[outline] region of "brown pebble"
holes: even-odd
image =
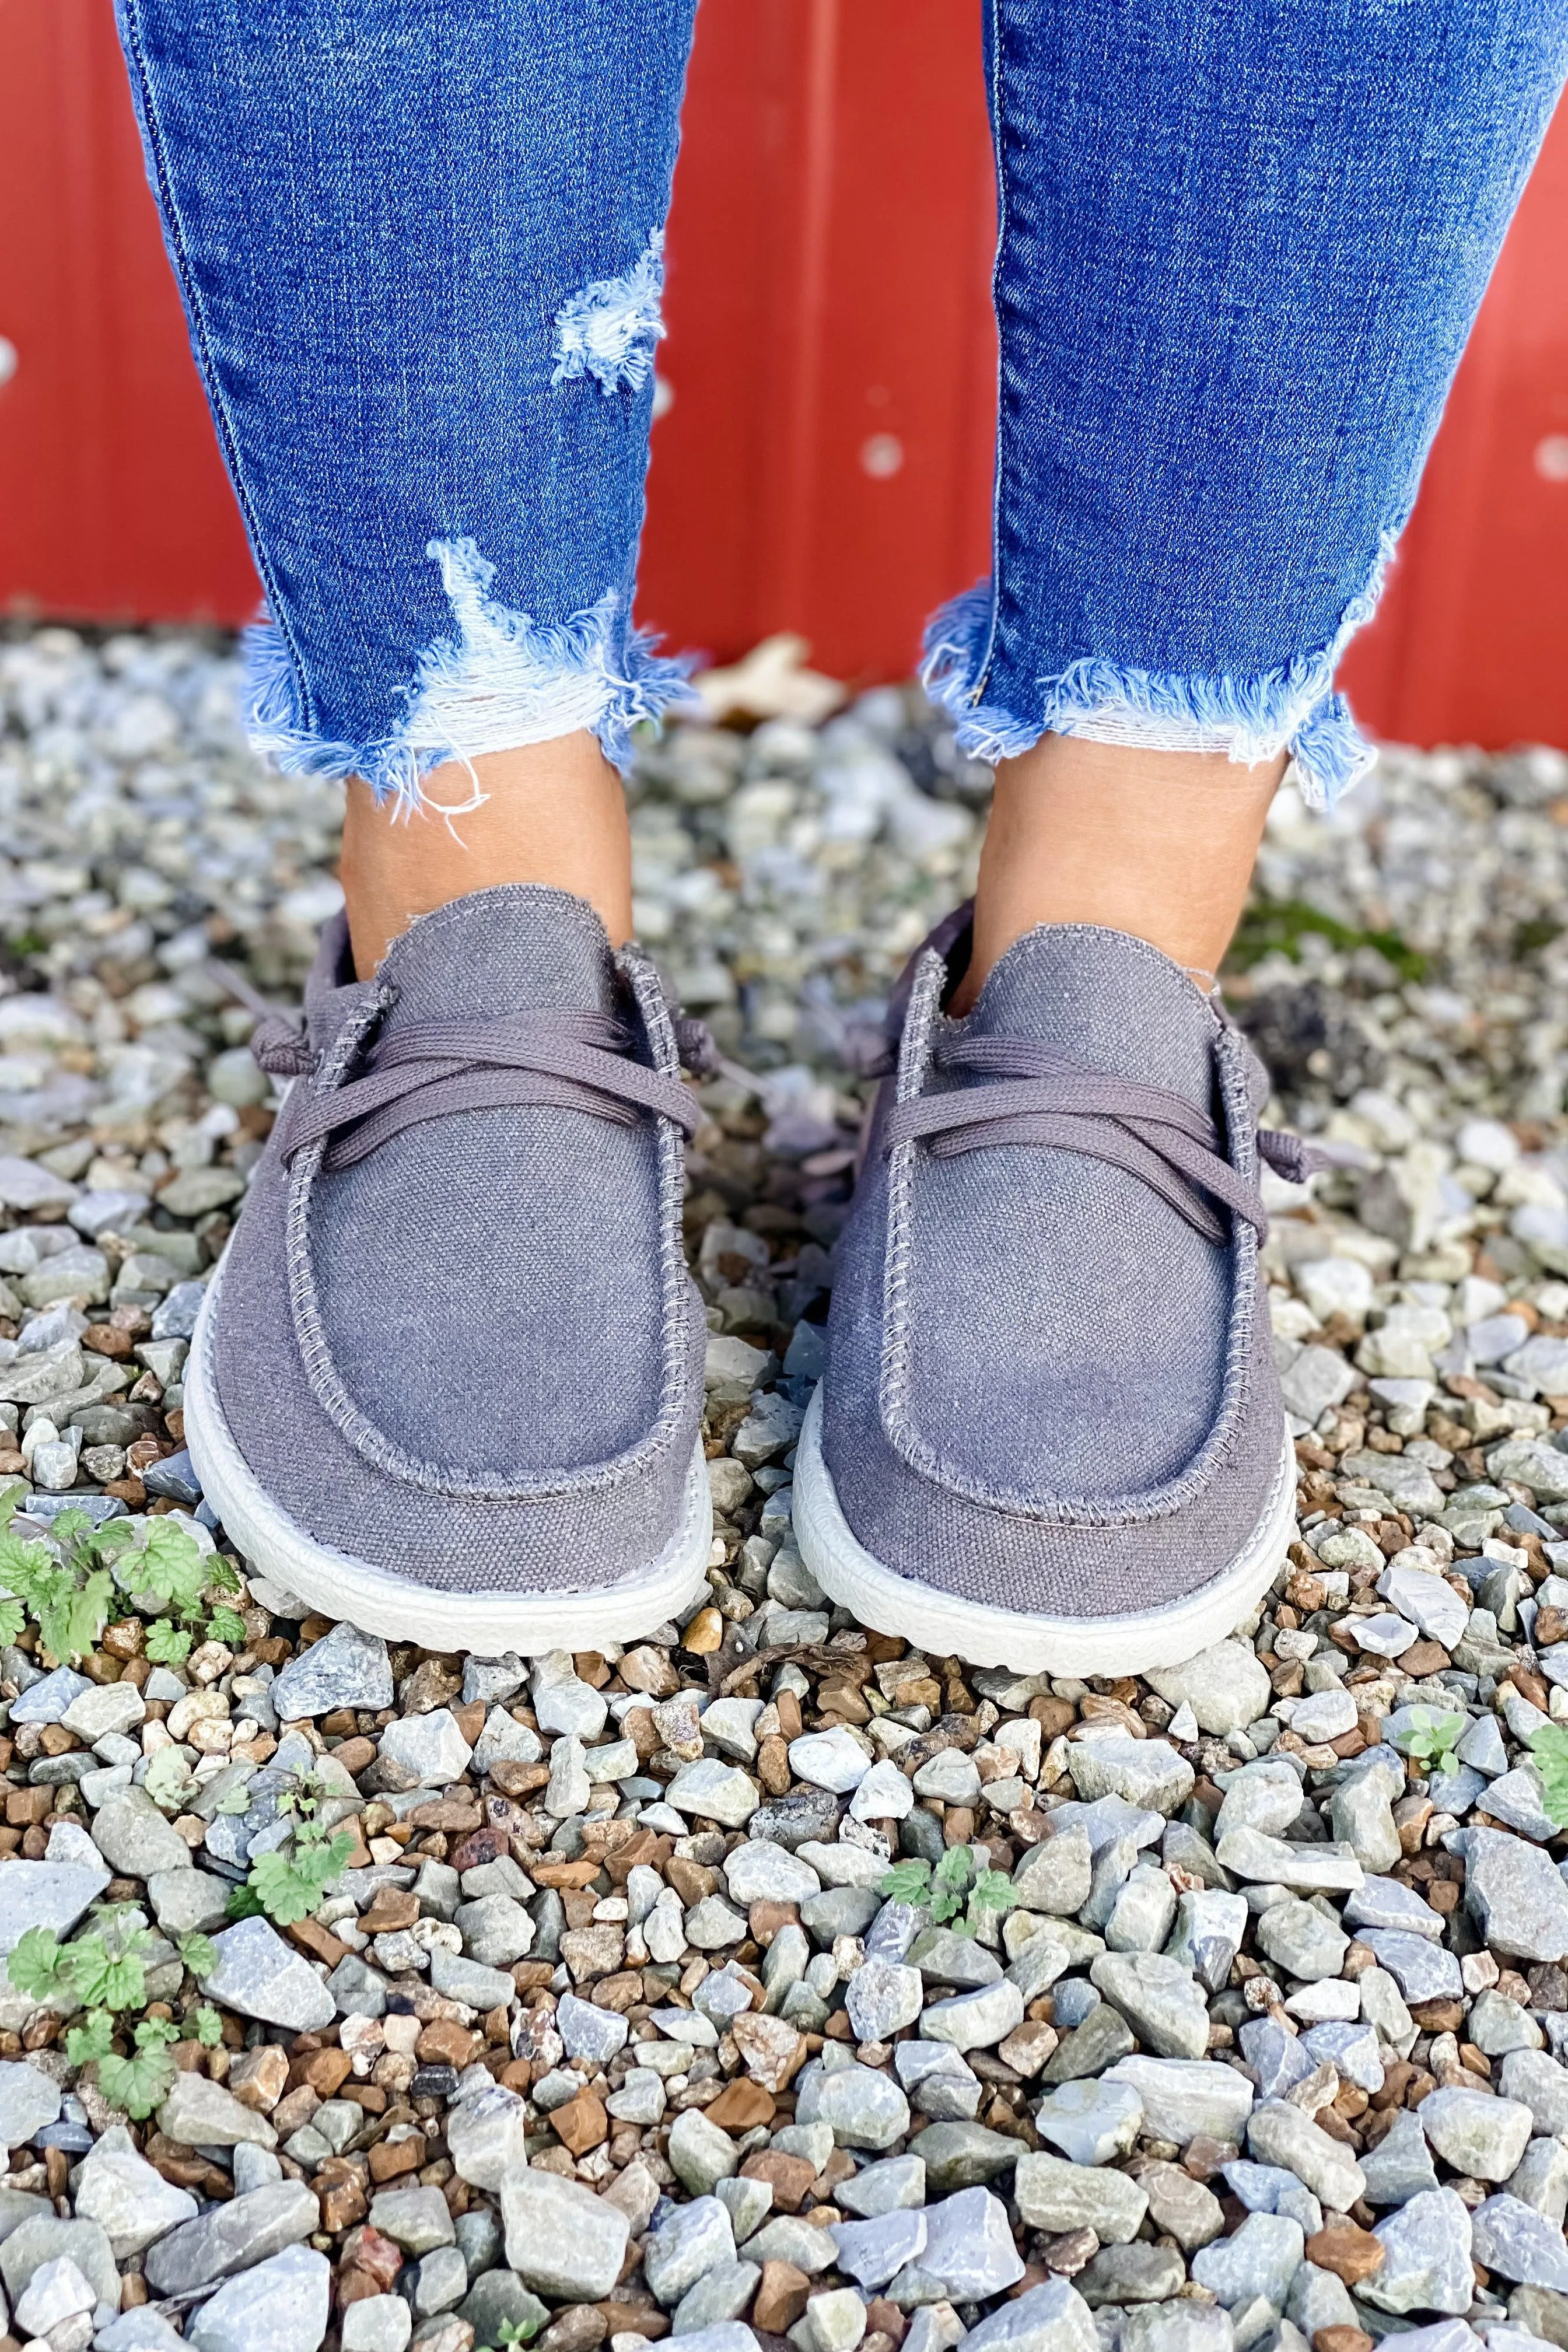
[[[1310,2236],[1306,2242],[1306,2259],[1320,2267],[1332,2272],[1352,2288],[1382,2269],[1387,2257],[1384,2245],[1373,2233],[1346,2221],[1328,2227]]]
[[[349,2175],[328,2181],[318,2176],[314,2183],[320,2209],[321,2229],[335,2233],[352,2226],[366,2218],[367,2203],[364,2189],[356,2176]]]
[[[436,2019],[424,2026],[416,2042],[416,2053],[421,2063],[449,2063],[460,2071],[473,2062],[478,2045],[475,2035],[466,2027],[452,2019]]]
[[[773,2205],[782,2212],[797,2213],[810,2191],[816,2174],[814,2167],[807,2158],[791,2156],[772,2148],[749,2155],[741,2167],[742,2176],[769,2182],[773,2188]]]
[[[572,2099],[551,2111],[548,2120],[565,2147],[575,2157],[582,2157],[608,2138],[609,2124],[604,2105],[592,2090],[585,2087]]]
[[[368,2158],[371,2178],[380,2184],[417,2170],[422,2163],[426,2144],[422,2137],[392,2143],[380,2140],[370,2148]]]
[[[708,2119],[731,2134],[742,2134],[761,2126],[771,2124],[776,2112],[776,2103],[772,2094],[752,2079],[738,2079],[730,2083],[705,2112]]]
[[[537,2339],[539,2352],[596,2352],[596,2347],[604,2342],[609,2331],[604,2313],[593,2304],[568,2305],[542,2332]]]
[[[788,1791],[792,1778],[786,1740],[778,1735],[770,1735],[760,1742],[757,1761],[758,1775],[769,1795],[781,1796]]]
[[[708,1607],[700,1611],[685,1630],[681,1643],[682,1648],[695,1654],[707,1655],[716,1653],[721,1646],[724,1636],[723,1620],[717,1608]]]
[[[784,2335],[805,2313],[810,2284],[809,2275],[787,2261],[771,2260],[764,2263],[753,2302],[752,2319],[755,2327],[773,2335]]]
[[[1341,2324],[1329,2326],[1316,2330],[1312,2339],[1313,2352],[1373,2352],[1374,2340],[1369,2334],[1352,2326]]]

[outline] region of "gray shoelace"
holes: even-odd
[[[1142,1180],[1206,1239],[1223,1244],[1229,1234],[1222,1210],[1251,1225],[1262,1240],[1268,1222],[1258,1192],[1226,1159],[1218,1132],[1212,1119],[1173,1092],[1098,1070],[1043,1045],[1010,1036],[959,1036],[945,1040],[935,1049],[934,1065],[945,1076],[980,1077],[984,1084],[949,1087],[893,1106],[885,1129],[885,1147],[923,1140],[939,1158],[1004,1144],[1044,1146],[1092,1156]],[[1261,1159],[1289,1181],[1300,1182],[1320,1164],[1318,1154],[1295,1136],[1259,1129],[1257,1141]]]
[[[475,1109],[534,1106],[584,1111],[622,1125],[650,1114],[669,1118],[689,1138],[704,1116],[695,1096],[677,1076],[654,1070],[634,1058],[637,1040],[629,1026],[610,1015],[592,1011],[531,1011],[490,1022],[460,1019],[411,1023],[377,1036],[364,1056],[361,1075],[322,1095],[297,1084],[279,1114],[278,1140],[286,1162],[308,1146],[324,1140],[323,1168],[334,1171],[363,1159],[395,1135],[424,1120]],[[261,1068],[279,1077],[304,1077],[315,1060],[306,1035],[229,969],[221,969],[223,982],[260,1017],[250,1047]],[[673,1024],[682,1061],[699,1075],[710,1074],[716,1054],[705,1024],[680,1018]]]

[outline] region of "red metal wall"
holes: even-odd
[[[994,388],[988,282],[994,206],[978,52],[978,0],[702,0],[669,244],[668,339],[659,361],[673,400],[655,428],[643,614],[672,641],[730,657],[773,628],[800,628],[823,667],[858,680],[908,670],[925,612],[985,568]],[[0,0],[0,330],[17,362],[0,390],[0,608],[95,619],[241,619],[254,607],[256,583],[203,404],[142,172],[107,0]],[[1455,392],[1382,616],[1346,659],[1345,682],[1371,726],[1411,740],[1568,740],[1568,117],[1560,118],[1523,204]]]

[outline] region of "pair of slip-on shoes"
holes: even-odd
[[[264,1065],[293,1079],[198,1322],[185,1376],[185,1433],[206,1497],[253,1568],[331,1615],[432,1648],[531,1654],[627,1641],[685,1612],[705,1592],[712,1531],[702,1429],[707,1317],[682,1254],[683,1144],[702,1114],[680,1066],[692,1040],[636,946],[616,955],[586,903],[544,887],[483,889],[416,921],[369,982],[355,981],[341,917],[324,933],[299,1033],[269,1022],[256,1041]],[[1176,965],[1136,938],[1081,925],[1032,930],[1003,956],[965,1019],[943,1011],[969,951],[963,909],[911,961],[889,1016],[895,1070],[881,1086],[837,1263],[825,1377],[807,1411],[793,1472],[795,1536],[812,1575],[863,1623],[979,1663],[1078,1675],[1173,1664],[1228,1633],[1274,1577],[1291,1534],[1295,1481],[1260,1281],[1258,1115],[1267,1087],[1240,1035]]]

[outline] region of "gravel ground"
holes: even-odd
[[[693,2352],[895,2351],[1349,2352],[1415,2328],[1414,2352],[1568,2347],[1568,1150],[1564,1139],[1568,761],[1395,751],[1331,824],[1280,799],[1228,992],[1276,1073],[1276,1113],[1331,1149],[1311,1198],[1276,1185],[1267,1264],[1300,1473],[1300,1537],[1263,1612],[1194,1662],[1147,1679],[1085,1683],[968,1669],[828,1611],[791,1542],[789,1452],[814,1376],[855,1124],[894,970],[970,877],[988,782],[915,698],[880,691],[822,728],[681,729],[645,754],[633,787],[639,929],[731,1057],[691,1153],[688,1230],[712,1328],[708,1433],[718,1525],[709,1605],[621,1655],[487,1660],[385,1647],[205,1557],[185,1654],[153,1562],[225,1549],[182,1449],[181,1370],[195,1307],[271,1117],[239,1013],[205,970],[215,952],[289,1001],[335,893],[333,792],[260,773],[237,739],[222,648],[47,631],[0,646],[0,1470],[26,1482],[0,1567],[83,1579],[81,1534],[43,1535],[65,1509],[128,1519],[138,1558],[80,1595],[78,1667],[56,1664],[32,1622],[0,1655],[0,1950],[13,1954],[0,1993],[0,2271],[11,2335],[63,2352],[394,2352],[693,2338]],[[237,1889],[307,1884],[303,1899],[226,1924]]]

